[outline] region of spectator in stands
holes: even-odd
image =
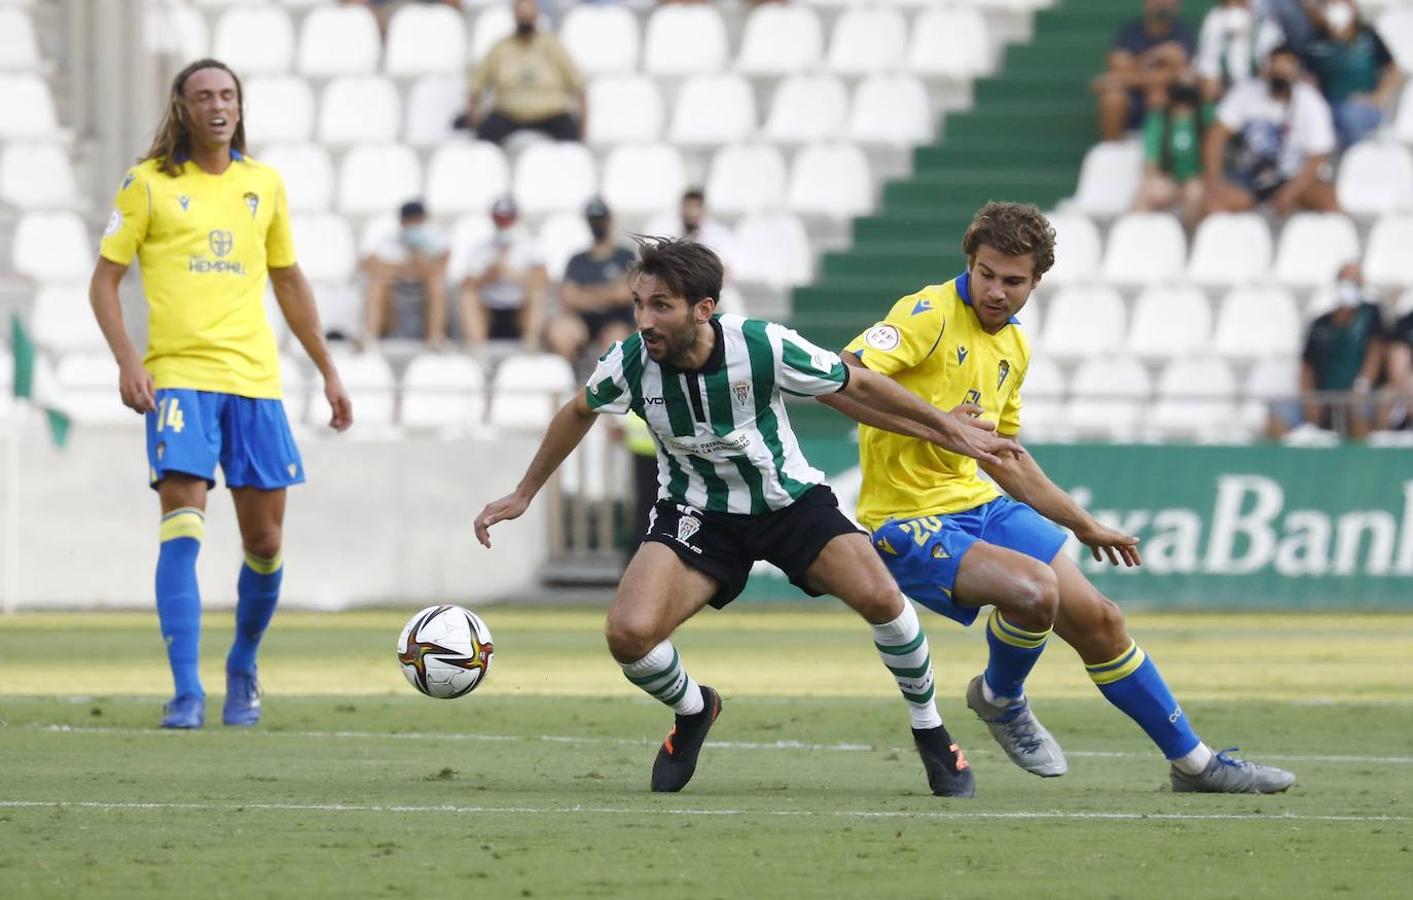
[[[1382,427],[1405,429],[1413,428],[1413,310],[1395,322],[1388,335],[1385,352],[1385,384],[1390,401],[1383,405]]]
[[[1332,109],[1336,133],[1342,150],[1362,140],[1378,128],[1384,120],[1384,111],[1391,108],[1403,78],[1388,48],[1375,30],[1361,20],[1357,10],[1351,0],[1334,0],[1321,8],[1312,10],[1315,32],[1304,53],[1306,64]]]
[[[1222,101],[1203,142],[1203,163],[1207,212],[1232,212],[1248,210],[1267,202],[1282,217],[1300,208],[1318,211],[1338,210],[1329,156],[1335,150],[1335,134],[1329,106],[1317,90],[1303,80],[1299,57],[1285,44],[1271,52],[1262,79],[1237,84]],[[1228,166],[1226,152],[1228,143],[1235,135],[1239,145]]]
[[[495,231],[490,239],[472,250],[461,289],[460,304],[464,340],[468,351],[479,354],[488,340],[519,341],[526,350],[538,350],[545,320],[545,297],[548,277],[539,248],[523,224],[518,222],[518,210],[512,198],[507,196],[498,199],[491,210]]]
[[[1145,170],[1136,208],[1140,211],[1166,211],[1179,204],[1185,225],[1190,229],[1195,227],[1203,212],[1203,184],[1201,162],[1202,140],[1206,125],[1202,99],[1197,86],[1190,81],[1177,81],[1169,90],[1168,101],[1162,109],[1149,109],[1144,124]]]
[[[708,216],[706,212],[704,191],[699,187],[691,187],[683,193],[677,216],[669,214],[657,216],[648,223],[647,230],[650,234],[675,238],[685,238],[704,245],[716,252],[727,271],[727,279],[729,283],[729,271],[735,256],[735,240],[731,229],[720,221]]]
[[[514,7],[516,31],[493,46],[472,74],[465,123],[481,139],[499,145],[516,130],[537,130],[559,141],[583,140],[583,123],[588,119],[585,80],[556,35],[538,30],[539,6],[536,0],[516,0]],[[488,87],[493,95],[489,115],[481,116],[482,98]],[[572,113],[577,104],[578,118]]]
[[[399,213],[399,228],[373,247],[360,266],[366,276],[364,344],[370,345],[387,336],[410,337],[423,334],[430,348],[441,349],[447,336],[447,309],[446,280],[449,246],[446,237],[429,222],[426,208],[419,199],[403,203]],[[408,314],[413,308],[421,308],[421,322]]]
[[[1098,114],[1102,140],[1121,140],[1128,130],[1140,128],[1149,105],[1161,106],[1165,102],[1168,89],[1172,82],[1186,71],[1196,46],[1195,37],[1190,27],[1178,18],[1180,0],[1144,0],[1144,14],[1120,27],[1110,50],[1107,70],[1095,79],[1092,87],[1099,99]]]
[[[1364,286],[1362,271],[1357,262],[1349,262],[1341,269],[1337,277],[1334,309],[1318,317],[1310,326],[1302,356],[1300,389],[1303,396],[1302,421],[1310,425],[1336,431],[1349,437],[1362,438],[1370,429],[1373,410],[1369,395],[1381,372],[1385,335],[1380,307]],[[1343,398],[1312,397],[1311,392],[1342,392]]]
[[[594,244],[570,258],[560,290],[561,314],[550,325],[546,338],[549,348],[575,364],[586,345],[592,344],[597,354],[614,342],[626,339],[635,329],[632,295],[627,280],[627,270],[636,257],[635,252],[614,239],[610,210],[600,198],[594,198],[586,206],[585,215]]]
[[[461,0],[340,0],[341,5],[352,5],[369,7],[377,18],[380,30],[385,34],[391,18],[398,8],[413,3],[444,5],[460,10],[462,5]]]
[[[1259,0],[1224,0],[1206,13],[1200,30],[1194,68],[1199,79],[1203,97],[1209,102],[1216,102],[1232,85],[1258,77],[1271,50],[1284,43],[1284,35],[1279,24]]]

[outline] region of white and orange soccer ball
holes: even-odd
[[[440,699],[451,699],[466,695],[483,683],[489,672],[494,654],[492,635],[484,621],[474,613],[459,606],[443,605],[425,608],[412,616],[398,639],[397,654],[404,676],[421,694]]]

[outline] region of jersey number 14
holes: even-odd
[[[166,429],[179,433],[184,429],[184,415],[179,403],[179,397],[163,397],[159,404],[158,415],[156,426],[156,430],[160,432]]]

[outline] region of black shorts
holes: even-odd
[[[492,340],[515,340],[521,338],[520,313],[520,308],[491,308],[489,312],[488,338]]]
[[[596,340],[605,328],[610,324],[619,323],[626,324],[631,330],[636,328],[633,308],[616,308],[607,310],[585,311],[578,314],[585,325],[591,341]]]
[[[763,559],[782,569],[792,583],[813,597],[822,594],[804,584],[805,573],[828,542],[841,534],[863,533],[844,516],[830,487],[818,484],[805,492],[788,508],[761,515],[706,512],[668,500],[658,500],[653,506],[644,540],[660,543],[672,549],[686,564],[706,574],[718,583],[718,590],[708,602],[718,610],[733,601],[743,590],[754,562]]]

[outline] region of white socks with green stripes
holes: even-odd
[[[652,696],[674,709],[678,715],[691,715],[701,712],[704,708],[701,690],[682,665],[677,651],[670,641],[665,640],[640,660],[621,666],[627,679]],[[929,669],[929,694],[930,690],[930,673]]]
[[[903,597],[903,612],[889,623],[871,625],[875,644],[881,659],[892,674],[909,708],[913,729],[930,729],[943,724],[934,700],[935,689],[929,646],[911,602]]]

